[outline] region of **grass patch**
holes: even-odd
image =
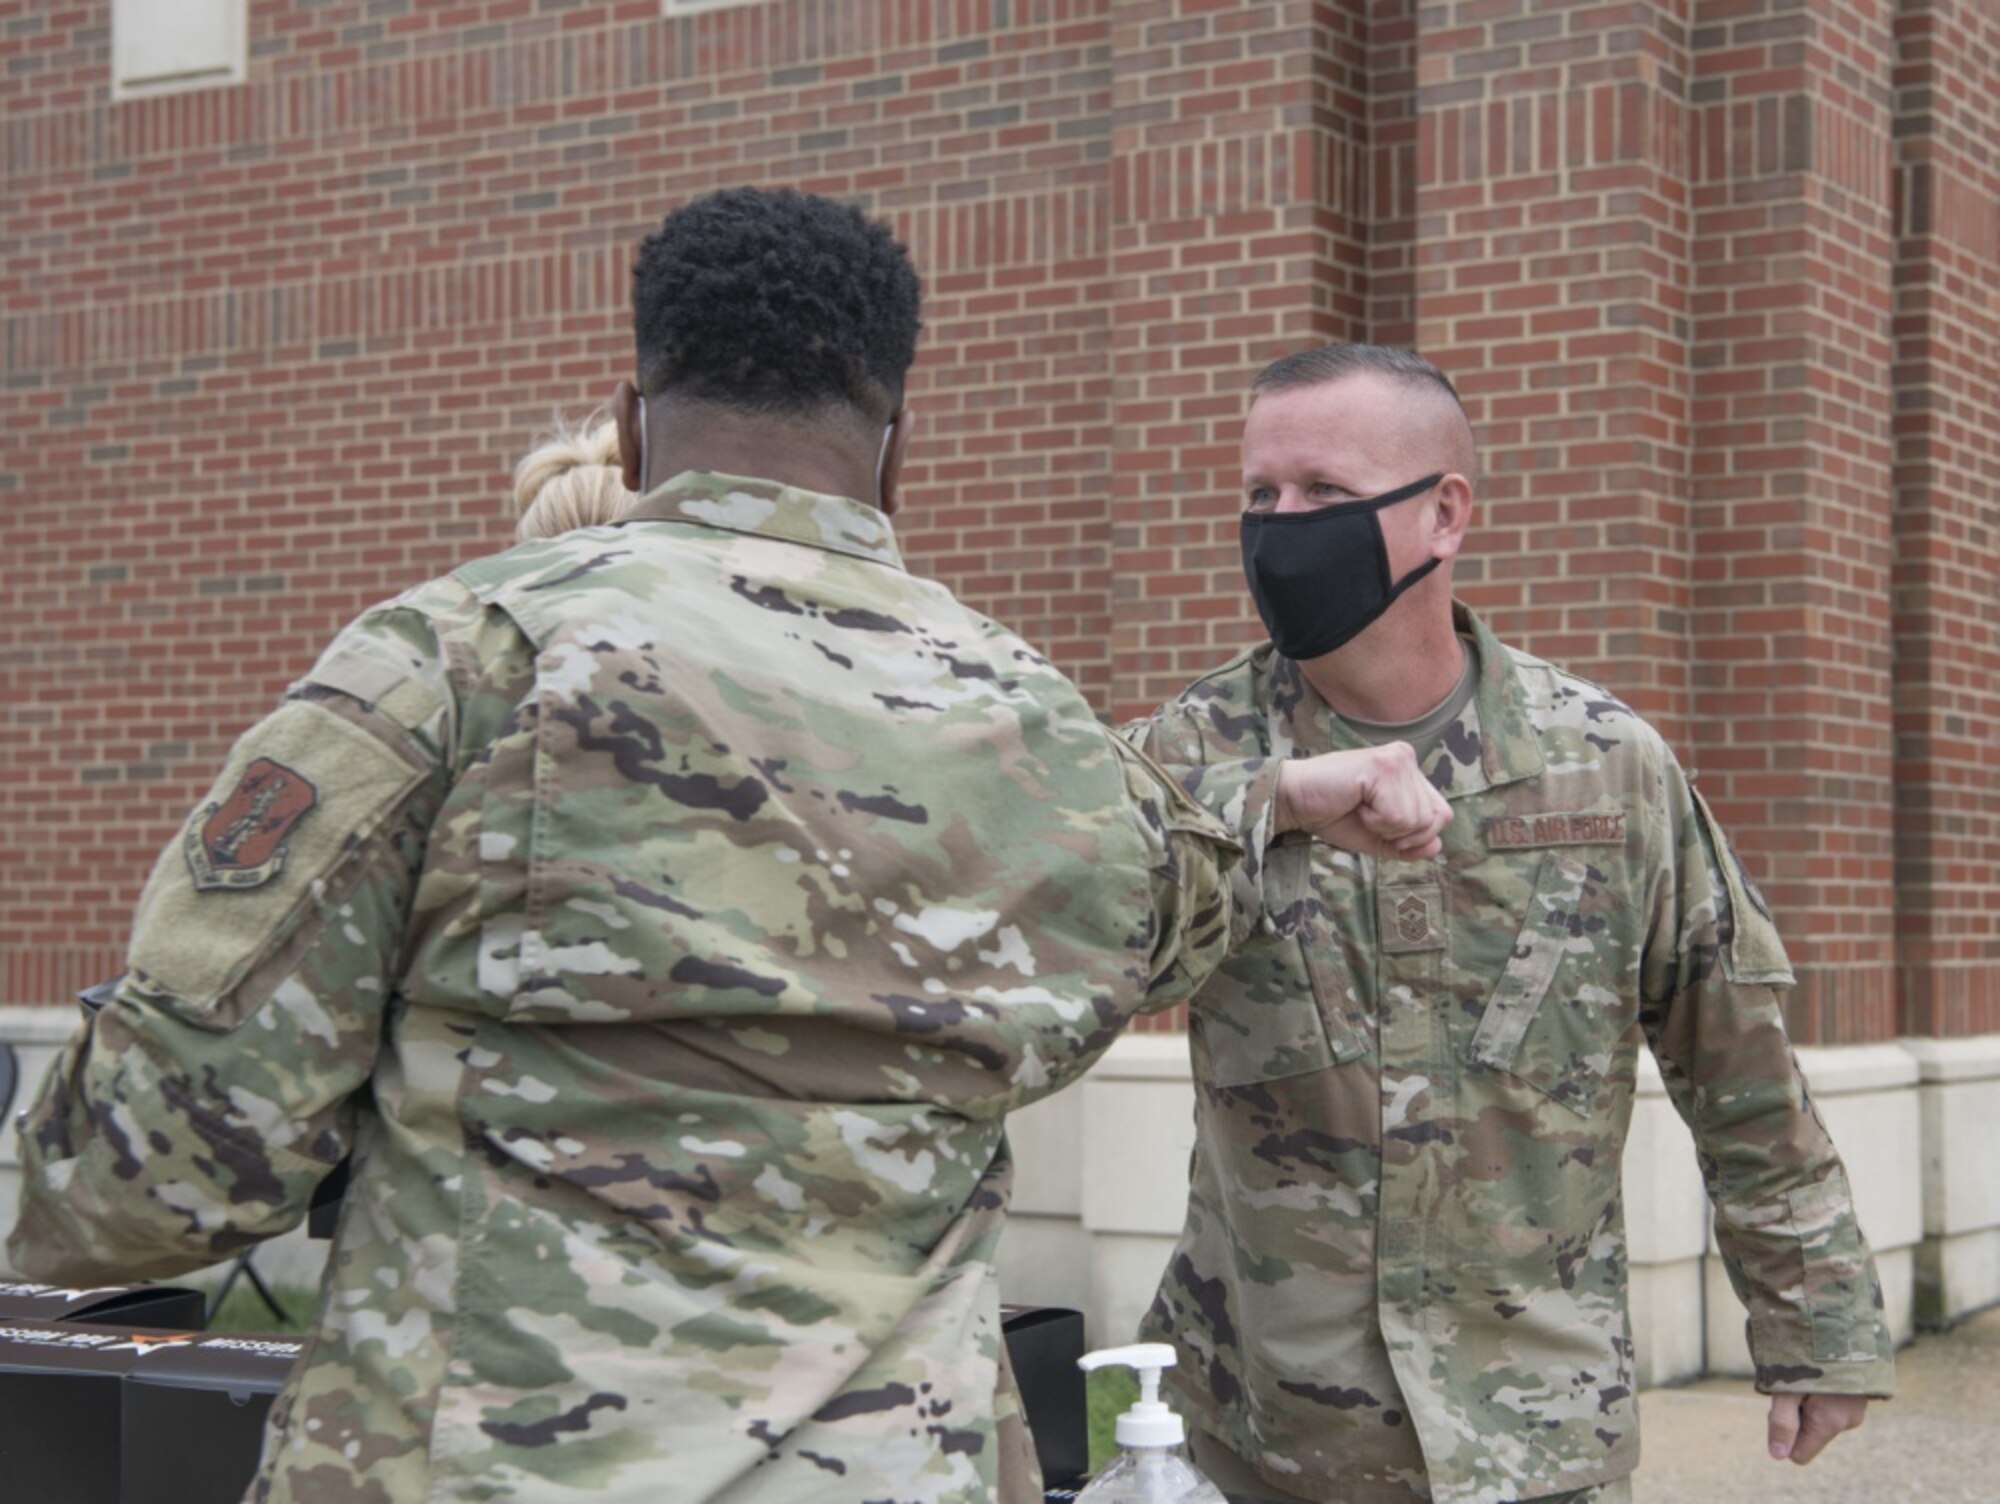
[[[1086,1395],[1089,1442],[1090,1470],[1093,1475],[1114,1457],[1118,1450],[1114,1432],[1116,1418],[1138,1400],[1140,1391],[1137,1376],[1129,1369],[1113,1366],[1086,1373]]]

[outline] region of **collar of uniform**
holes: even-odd
[[[703,471],[683,471],[645,494],[621,520],[621,525],[652,520],[680,521],[816,547],[900,569],[904,568],[889,518],[878,509],[845,497],[796,488],[768,480]]]
[[[1545,766],[1528,711],[1526,690],[1509,651],[1466,606],[1453,602],[1454,625],[1459,634],[1473,638],[1479,658],[1479,679],[1472,699],[1433,752],[1426,769],[1433,783],[1451,799],[1540,775]],[[1329,751],[1361,749],[1369,745],[1318,694],[1297,664],[1267,646],[1262,651],[1260,708],[1266,713],[1272,755],[1313,755]]]
[[[1545,765],[1528,707],[1527,690],[1510,652],[1463,603],[1453,602],[1455,630],[1474,639],[1480,662],[1480,675],[1474,697],[1455,728],[1448,730],[1429,767],[1432,780],[1449,799],[1541,775]]]

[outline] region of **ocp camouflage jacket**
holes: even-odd
[[[979,1501],[1041,1497],[1004,1366],[992,1259],[1011,1179],[1002,1114],[1075,1078],[1136,1011],[1183,999],[1227,944],[1229,836],[1098,723],[1068,681],[1018,639],[902,569],[886,518],[850,500],[690,473],[651,493],[628,520],[481,560],[362,617],[236,752],[154,869],[116,999],[69,1047],[23,1134],[26,1200],[8,1251],[22,1272],[61,1282],[176,1274],[296,1224],[317,1182],[352,1144],[357,1154],[316,1337],[273,1413],[256,1500],[387,1504],[415,1501]]]
[[[1191,1010],[1198,1138],[1185,1228],[1146,1325],[1182,1355],[1170,1378],[1177,1405],[1285,1490],[1357,1504],[1409,1500],[1423,1480],[1440,1504],[1488,1504],[1573,1490],[1629,1473],[1638,1458],[1620,1176],[1641,1040],[1654,1051],[1673,1102],[1693,1130],[1727,1268],[1746,1305],[1761,1389],[1887,1394],[1893,1367],[1875,1271],[1856,1225],[1844,1172],[1796,1069],[1779,1006],[1793,975],[1761,899],[1659,735],[1604,691],[1503,645],[1461,611],[1481,664],[1475,698],[1426,764],[1455,811],[1440,858],[1382,863],[1286,837],[1258,861],[1278,759],[1362,744],[1268,644],[1198,681],[1135,733],[1195,796],[1249,837],[1239,896],[1270,915],[1265,939],[1228,960]]]

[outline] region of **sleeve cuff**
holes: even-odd
[[[1764,1394],[1839,1394],[1881,1399],[1893,1398],[1895,1387],[1895,1371],[1892,1357],[1871,1359],[1789,1364],[1758,1364],[1754,1384],[1757,1391]]]
[[[1278,933],[1274,920],[1276,909],[1266,888],[1267,850],[1275,838],[1273,833],[1280,759],[1264,758],[1176,769],[1183,790],[1236,835],[1244,847],[1244,858],[1230,874],[1231,904],[1230,949],[1235,950],[1254,940],[1272,938]]]

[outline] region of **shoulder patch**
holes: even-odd
[[[312,701],[288,701],[241,739],[208,796],[189,816],[177,841],[164,849],[139,900],[127,958],[127,970],[181,1021],[222,1033],[247,1017],[231,994],[241,980],[294,934],[372,837],[427,776],[427,770],[347,718]]]
[[[1730,923],[1721,950],[1725,971],[1733,982],[1791,987],[1796,980],[1769,906],[1699,790],[1690,785],[1697,814],[1710,841],[1728,899]]]
[[[334,690],[380,712],[406,731],[425,730],[447,705],[439,691],[417,676],[422,664],[414,652],[401,656],[389,642],[351,634],[336,641],[291,692],[296,694],[312,686]]]
[[[1180,783],[1146,752],[1120,736],[1107,731],[1106,738],[1123,768],[1127,788],[1136,797],[1151,795],[1160,800],[1165,829],[1198,833],[1223,846],[1239,850],[1242,844],[1187,792]]]
[[[312,813],[319,801],[317,785],[296,770],[274,760],[260,757],[249,765],[227,798],[206,805],[201,823],[190,822],[184,838],[184,853],[195,888],[202,891],[247,889],[269,882],[283,870],[291,831]]]

